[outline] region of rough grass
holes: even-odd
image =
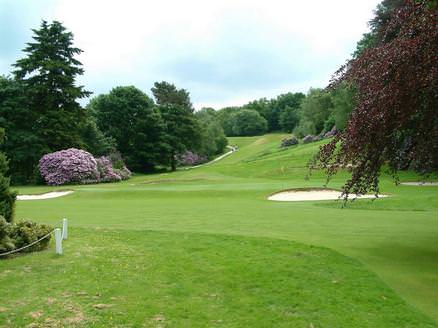
[[[47,318],[59,325],[139,327],[147,326],[302,327],[430,327],[438,315],[438,187],[395,186],[389,179],[383,177],[382,192],[391,194],[392,198],[358,201],[341,210],[339,202],[304,202],[284,203],[267,201],[265,197],[276,191],[289,188],[322,187],[326,179],[322,172],[315,172],[310,180],[305,180],[306,164],[321,143],[296,146],[283,151],[278,146],[284,135],[276,134],[261,137],[232,139],[230,143],[239,145],[239,151],[212,165],[192,170],[154,175],[138,175],[124,183],[64,187],[75,190],[75,194],[51,200],[18,202],[16,216],[53,224],[67,216],[74,231],[65,246],[66,254],[58,259],[53,254],[53,249],[0,262],[0,294],[8,296],[0,298],[0,323],[6,326],[23,326],[33,322],[44,326]],[[22,187],[20,193],[38,193],[54,189],[49,187]],[[348,175],[343,171],[328,185],[338,189]],[[412,181],[419,178],[406,172],[401,179]],[[51,306],[46,305],[49,297],[63,301]],[[305,255],[295,258],[297,252]]]
[[[409,307],[388,287],[356,261],[329,250],[286,241],[258,238],[203,234],[95,229],[73,229],[71,239],[65,243],[66,251],[64,257],[57,257],[49,251],[8,261],[8,270],[2,272],[1,279],[8,282],[8,302],[0,316],[8,326],[74,326],[123,327],[160,326],[189,327],[223,326],[228,327],[417,327],[435,327],[423,315]]]

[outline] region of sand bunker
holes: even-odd
[[[438,182],[402,182],[401,185],[414,186],[438,186]]]
[[[42,194],[30,195],[19,195],[17,196],[17,200],[39,200],[55,198],[65,196],[70,194],[74,192],[72,191],[53,191],[55,192],[50,192]]]
[[[268,197],[268,200],[277,201],[307,201],[330,200],[339,200],[342,194],[340,191],[328,189],[310,189],[308,190],[298,189],[295,190],[287,190],[280,192],[274,194]],[[354,194],[350,194],[348,199],[353,199],[357,198],[359,199],[372,198],[376,198],[375,195],[363,195],[359,196]],[[387,197],[387,195],[379,195],[379,198],[383,197]]]

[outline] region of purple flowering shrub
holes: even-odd
[[[126,180],[130,178],[132,174],[131,172],[126,166],[122,158],[120,153],[118,151],[114,151],[109,155],[110,159],[112,162],[114,171],[120,176],[122,180]]]
[[[102,156],[96,159],[98,168],[100,175],[100,182],[117,182],[123,180],[129,179],[131,175],[130,170],[126,167],[121,159],[117,159],[117,165],[114,164],[115,160],[114,159],[114,155],[108,156]],[[121,165],[120,163],[121,160]]]
[[[105,182],[117,182],[122,180],[120,176],[114,171],[112,163],[109,157],[106,156],[102,156],[96,159],[97,163],[98,170],[100,175],[100,181]]]
[[[114,169],[116,173],[120,176],[122,180],[126,180],[130,178],[132,174],[132,173],[125,165],[123,168],[119,169]]]
[[[183,166],[189,166],[198,165],[204,163],[208,161],[208,157],[194,153],[190,151],[188,151],[178,156],[178,162]]]
[[[48,185],[60,185],[68,183],[89,183],[98,182],[101,177],[97,168],[97,163],[94,157],[89,153],[79,149],[72,148],[63,150],[47,154],[42,157],[39,162],[39,169],[41,175]]]
[[[87,183],[110,182],[115,182],[128,179],[132,174],[124,164],[120,156],[117,159],[117,169],[115,166],[111,156],[103,156],[96,159],[89,153],[79,149],[72,148],[47,154],[42,157],[39,162],[39,169],[41,175],[48,185],[59,185],[71,183],[78,183],[83,184]]]

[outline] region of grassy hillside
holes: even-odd
[[[138,327],[145,326],[305,327],[432,327],[438,316],[438,187],[395,186],[387,177],[382,180],[382,192],[392,195],[386,199],[357,201],[342,210],[339,202],[313,202],[279,203],[266,200],[267,195],[278,190],[296,187],[322,187],[326,176],[316,171],[310,180],[305,180],[307,162],[317,150],[319,143],[301,145],[282,151],[278,146],[283,134],[273,134],[260,137],[230,138],[230,143],[240,146],[238,151],[219,162],[200,168],[156,175],[139,175],[123,183],[67,187],[76,191],[72,195],[52,200],[17,202],[17,216],[53,224],[63,217],[68,217],[73,230],[65,246],[66,254],[60,258],[55,257],[52,250],[0,262],[0,293],[11,297],[0,300],[0,324],[20,326],[35,322],[44,326],[45,320],[53,320],[53,324]],[[19,193],[36,193],[59,188],[43,187],[22,187]],[[339,188],[347,175],[343,173],[331,180],[330,187]],[[401,177],[405,180],[417,180],[416,176],[408,172]]]

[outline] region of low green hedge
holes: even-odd
[[[30,244],[46,235],[53,230],[50,226],[25,220],[14,223],[7,222],[3,216],[0,216],[0,254],[20,248]],[[49,235],[48,237],[33,245],[19,252],[30,252],[43,250],[48,246],[51,236]]]

